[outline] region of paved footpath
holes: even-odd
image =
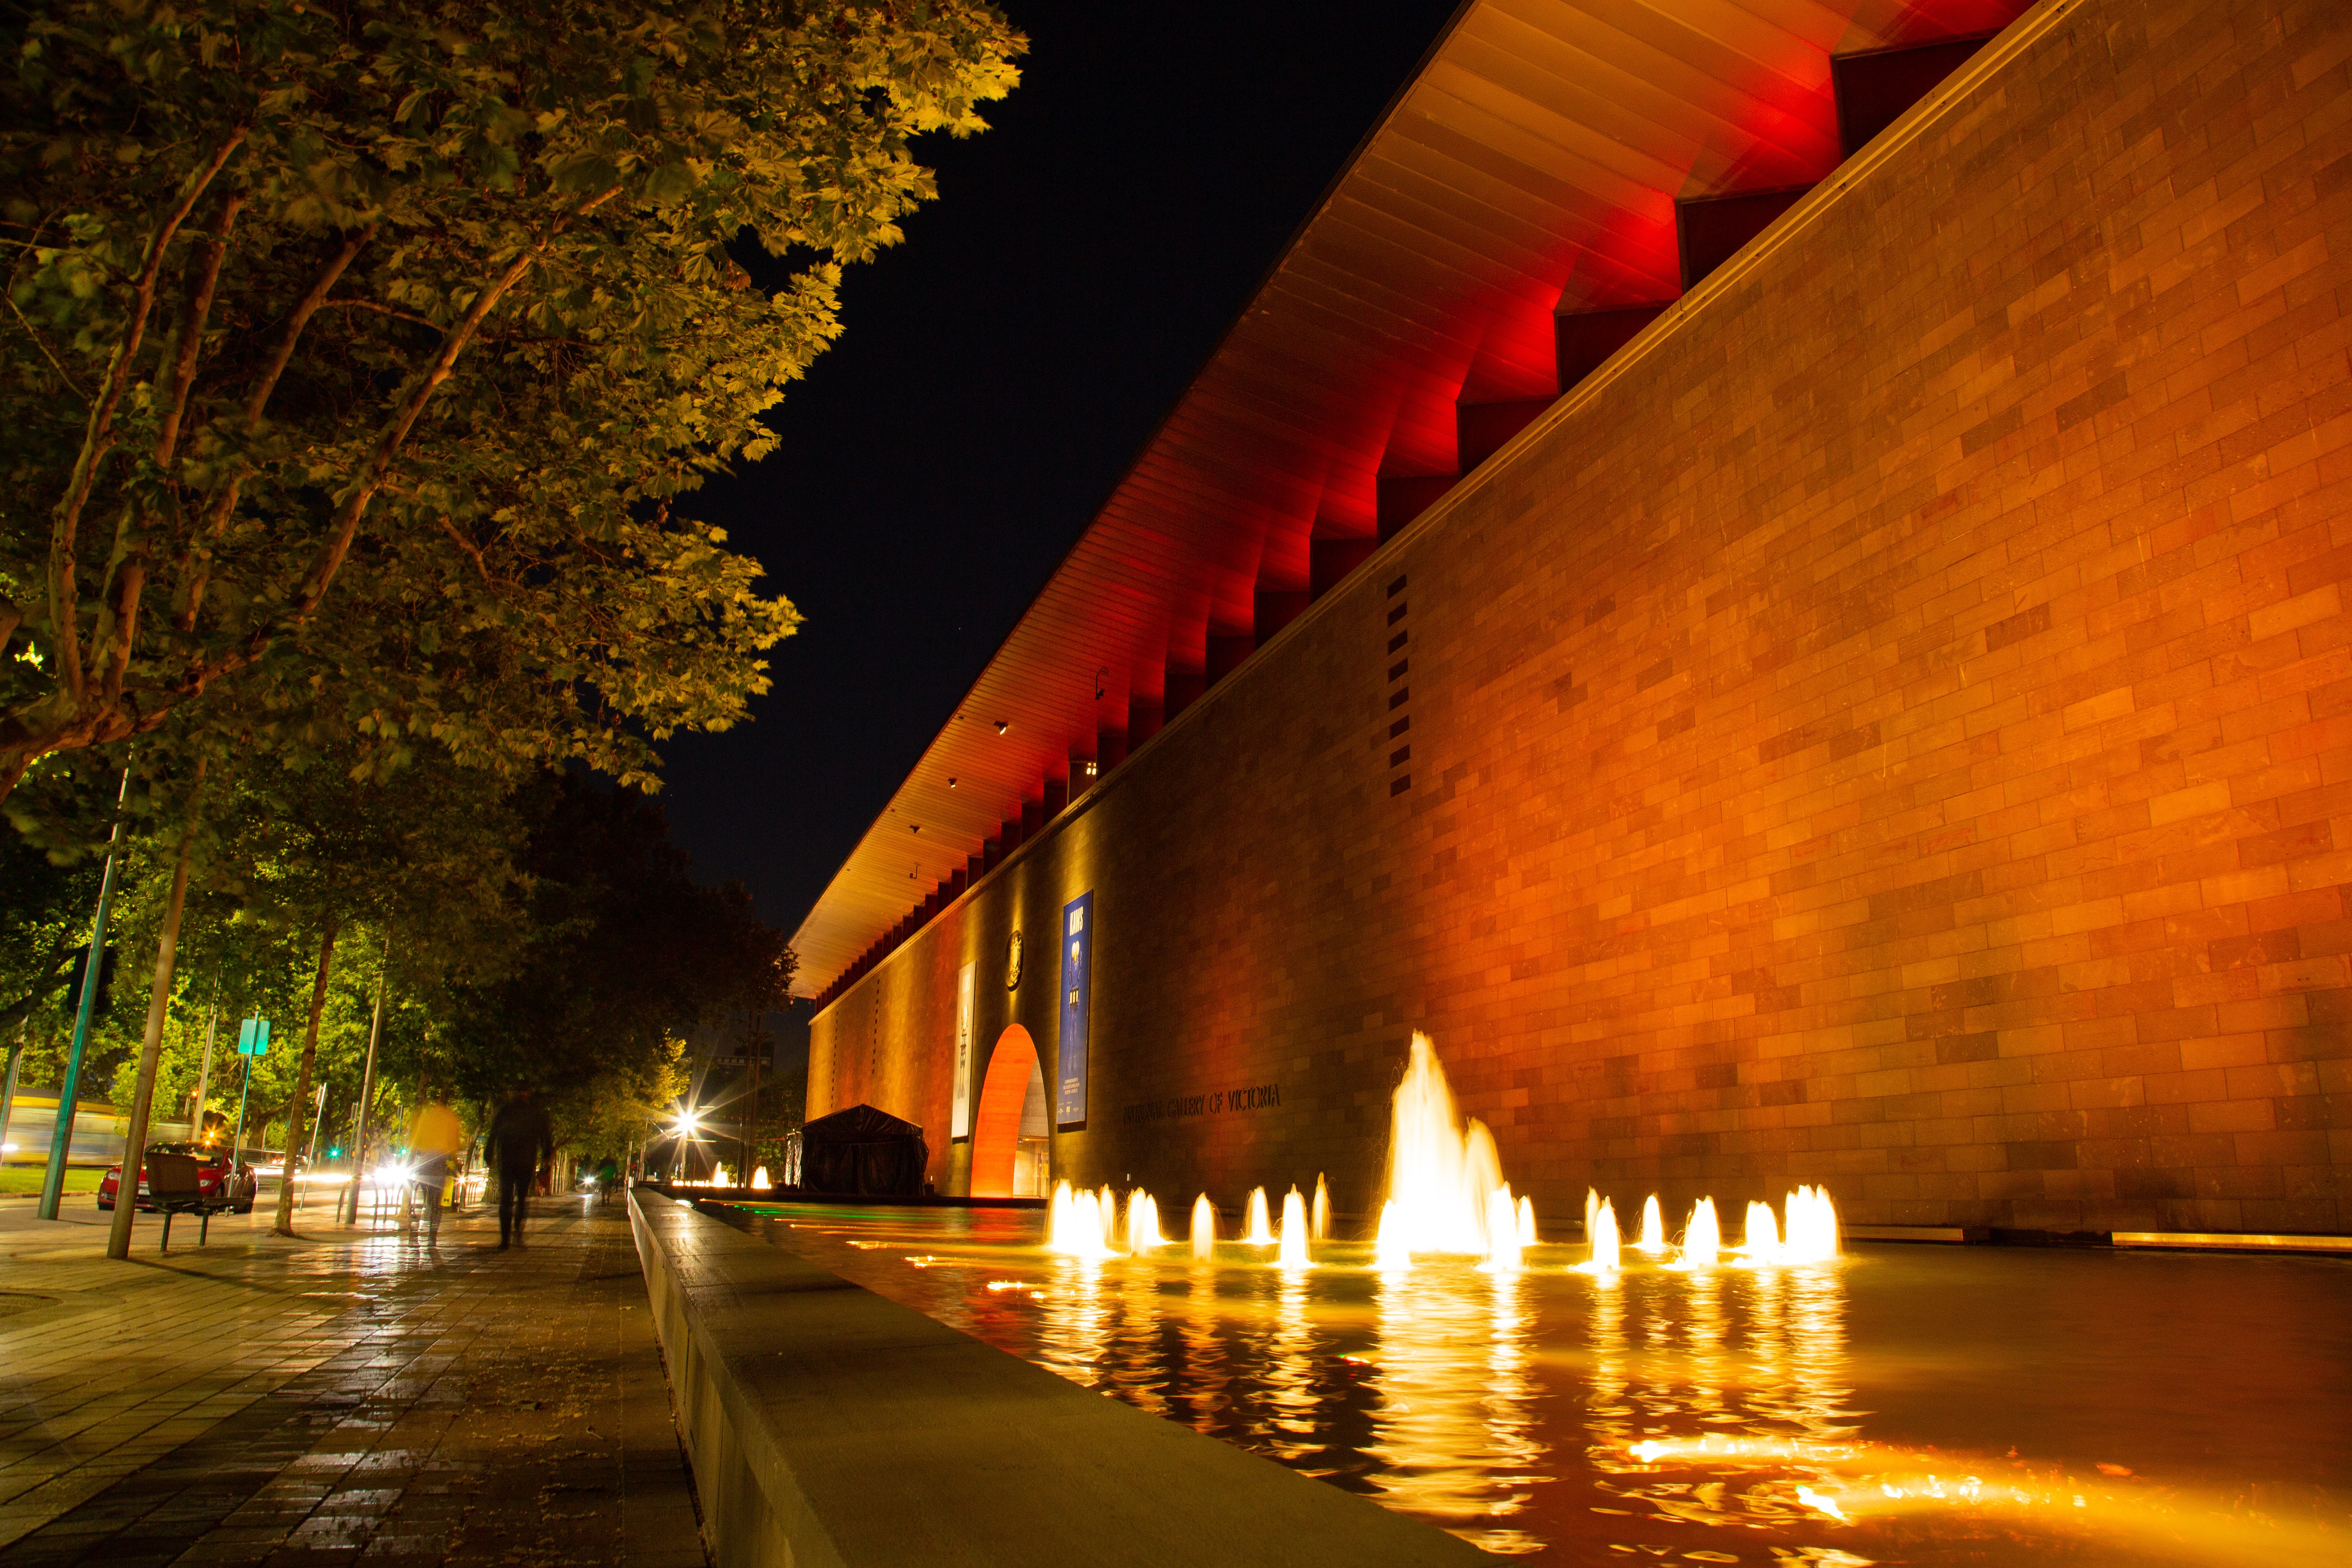
[[[387,1557],[412,1563],[625,1563],[650,1568],[708,1568],[638,1262],[620,1204],[542,1203],[525,1248],[497,1251],[495,1218],[446,1219],[437,1249],[399,1234],[303,1223],[300,1241],[269,1237],[267,1214],[215,1220],[201,1249],[194,1222],[174,1221],[170,1255],[158,1255],[160,1221],[142,1215],[131,1262],[105,1258],[106,1219],[86,1196],[45,1225],[26,1201],[0,1200],[0,1564],[329,1563]]]

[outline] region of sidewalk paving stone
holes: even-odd
[[[340,1228],[312,1215],[293,1242],[268,1234],[268,1214],[215,1219],[208,1246],[175,1226],[170,1255],[155,1251],[160,1227],[142,1215],[131,1262],[105,1258],[106,1217],[85,1200],[57,1223],[34,1220],[29,1204],[0,1204],[0,1563],[10,1565],[351,1564],[376,1558],[408,1563],[616,1563],[639,1568],[708,1568],[635,1251],[621,1205],[564,1200],[547,1205],[524,1249],[498,1251],[494,1222],[474,1214],[446,1218],[437,1247],[390,1228]]]

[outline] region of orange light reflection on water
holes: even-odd
[[[1411,1269],[1378,1269],[1369,1242],[1317,1242],[1311,1269],[1282,1269],[1262,1247],[1219,1243],[1205,1262],[1177,1247],[1147,1257],[1073,1258],[1046,1251],[1035,1216],[861,1215],[827,1222],[819,1211],[799,1211],[785,1246],[1088,1387],[1412,1513],[1496,1553],[1601,1562],[1622,1555],[1851,1568],[1872,1563],[2330,1563],[2352,1560],[2342,1488],[2267,1490],[2226,1478],[2156,1486],[2141,1474],[2145,1434],[2125,1424],[2099,1440],[2124,1467],[2033,1458],[2035,1433],[2017,1432],[2027,1458],[1871,1438],[1867,1362],[1885,1393],[1910,1399],[1922,1352],[1854,1343],[1854,1287],[1872,1282],[1879,1327],[1946,1312],[1945,1286],[2063,1268],[2064,1260],[1901,1253],[1800,1265],[1674,1268],[1638,1260],[1622,1270],[1578,1272],[1581,1245],[1531,1247],[1520,1271],[1482,1271],[1474,1258],[1418,1259]],[[2027,1325],[2011,1325],[1988,1341],[2026,1364],[2047,1351]],[[2136,1270],[2116,1310],[2137,1301],[2160,1268]]]

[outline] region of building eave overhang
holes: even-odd
[[[1315,542],[1372,541],[1380,530],[1380,480],[1459,474],[1455,413],[1461,404],[1537,404],[1561,393],[1553,348],[1557,316],[1667,302],[1682,292],[1675,205],[1708,196],[1814,184],[1840,163],[1832,57],[1997,31],[2025,8],[2018,0],[1469,0],[1363,141],[1202,367],[794,933],[802,995],[822,995],[888,942],[1027,806],[1087,787],[1083,763],[1135,741],[1170,701],[1171,678],[1210,669],[1213,640],[1258,638],[1261,602],[1307,593]]]

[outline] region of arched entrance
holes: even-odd
[[[973,1124],[970,1194],[975,1196],[1039,1195],[1044,1192],[1046,1124],[1044,1084],[1037,1049],[1024,1028],[1013,1024],[1001,1035],[991,1056],[981,1091]]]

